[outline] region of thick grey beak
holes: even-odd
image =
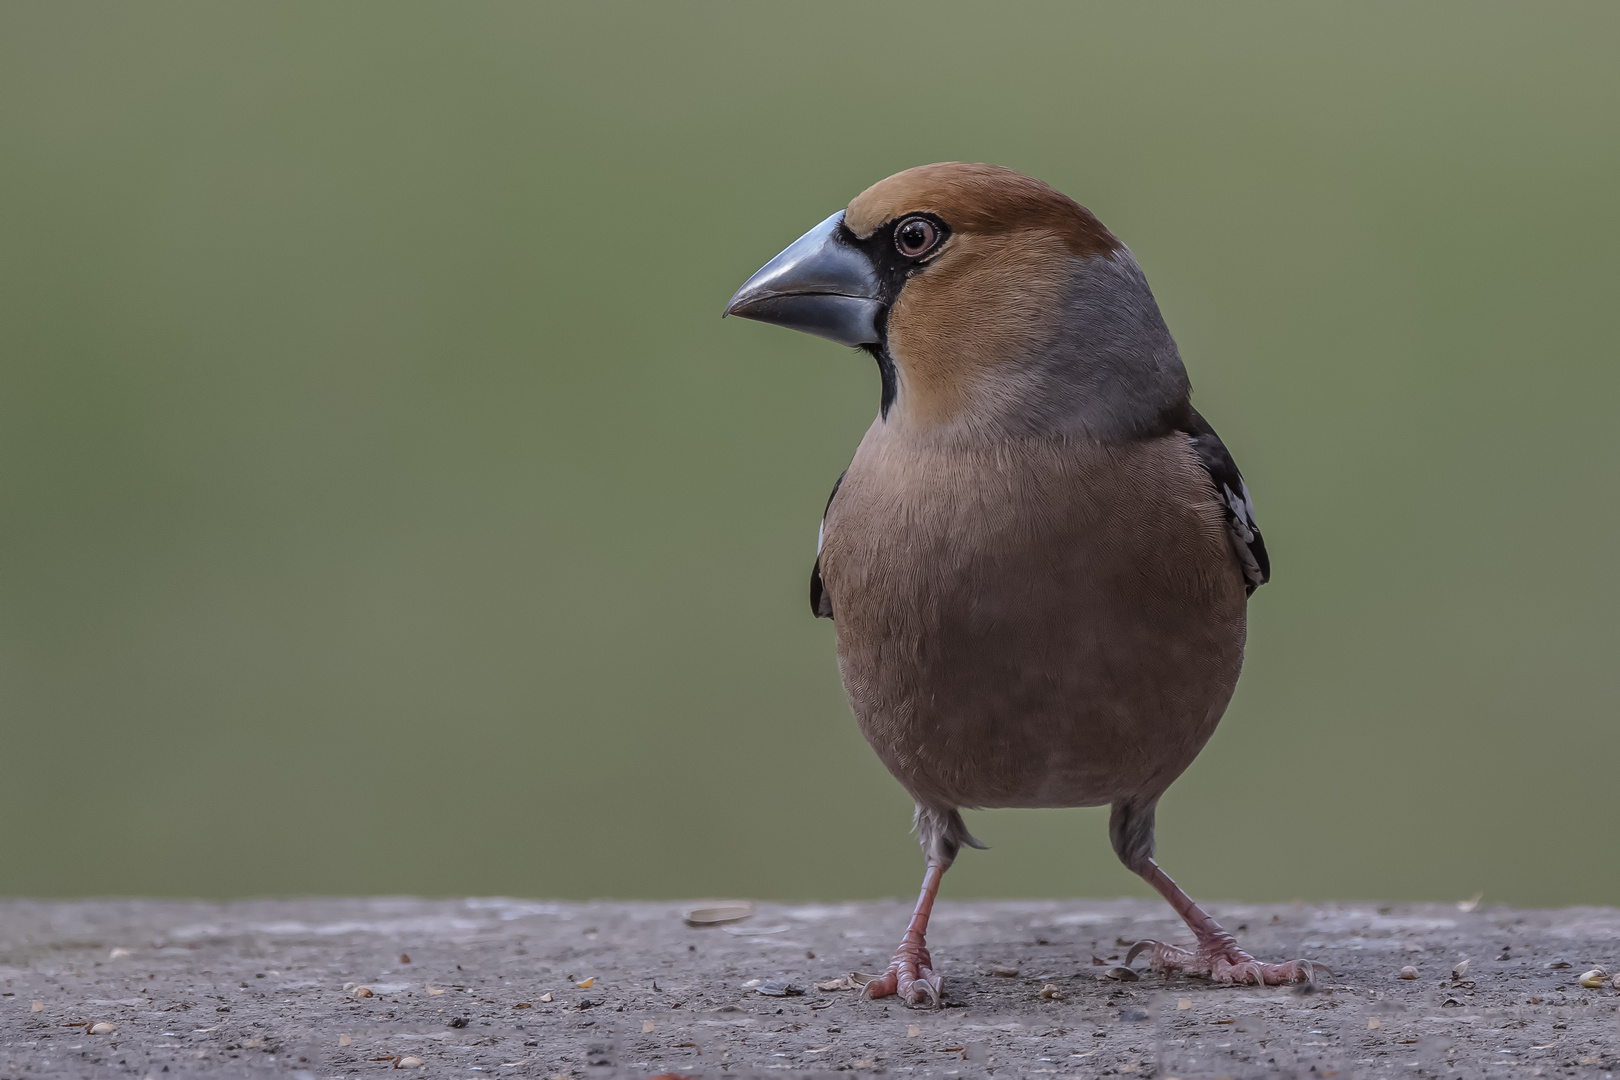
[[[848,346],[878,343],[877,318],[882,307],[877,273],[864,253],[842,240],[840,226],[845,212],[840,210],[802,236],[747,280],[728,303],[724,314],[770,323],[821,336]]]

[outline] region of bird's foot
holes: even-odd
[[[1142,952],[1150,953],[1150,967],[1167,974],[1180,973],[1205,976],[1215,982],[1254,985],[1283,985],[1297,983],[1315,984],[1318,972],[1332,974],[1327,966],[1315,961],[1300,959],[1279,963],[1263,963],[1238,947],[1234,939],[1224,932],[1200,942],[1196,950],[1188,950],[1153,940],[1138,941],[1126,954],[1125,963],[1128,967]]]
[[[875,999],[896,995],[908,1006],[940,1008],[942,1004],[942,978],[931,970],[931,958],[925,945],[920,941],[915,941],[908,935],[897,950],[885,973],[865,985],[863,993],[866,998]]]

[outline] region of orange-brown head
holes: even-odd
[[[785,325],[866,348],[876,356],[884,377],[882,417],[922,431],[1067,429],[1103,436],[1144,432],[1186,403],[1186,377],[1144,279],[1127,249],[1086,209],[1041,181],[992,164],[941,163],[908,169],[876,183],[761,269],[734,295],[726,313]]]

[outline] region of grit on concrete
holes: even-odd
[[[1182,937],[1167,908],[1147,901],[940,903],[929,939],[946,981],[948,1008],[926,1012],[813,986],[858,971],[880,971],[909,913],[902,902],[762,906],[751,920],[721,927],[689,928],[674,903],[550,903],[510,899],[205,902],[0,902],[0,1078],[275,1076],[562,1077],[824,1074],[1041,1078],[1127,1074],[1164,1077],[1606,1076],[1620,1064],[1616,990],[1579,984],[1591,967],[1620,968],[1620,910],[1526,911],[1495,907],[1335,905],[1215,907],[1248,948],[1264,958],[1316,957],[1334,968],[1320,991],[1238,988],[1152,974],[1122,982],[1103,974],[1138,937]],[[803,996],[764,997],[753,979],[794,983]]]

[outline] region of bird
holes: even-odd
[[[1146,953],[1150,968],[1238,984],[1314,983],[1326,966],[1306,958],[1268,964],[1253,957],[1162,870],[1153,856],[1157,802],[1209,740],[1233,694],[1243,662],[1248,598],[1270,578],[1270,562],[1246,482],[1221,438],[1191,404],[1190,377],[1134,254],[1086,208],[1043,182],[1002,166],[948,161],[909,168],[872,185],[765,264],[732,296],[723,313],[806,332],[867,352],[879,369],[879,409],[825,506],[809,590],[813,615],[833,620],[840,677],[863,735],[915,803],[914,823],[926,869],[911,921],[885,971],[864,987],[867,998],[897,996],[906,1006],[941,1006],[944,988],[925,937],[942,877],[964,847],[984,848],[966,829],[961,809],[1110,806],[1109,839],[1118,858],[1166,899],[1197,941],[1190,949],[1151,939],[1134,944],[1125,964]]]

